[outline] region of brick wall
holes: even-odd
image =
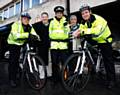
[[[4,6],[14,0],[0,0],[0,8]]]
[[[39,15],[40,17],[40,14],[44,11],[48,12],[50,18],[54,17],[54,11],[53,10],[55,6],[60,5],[64,6],[66,10],[66,7],[66,0],[48,0],[48,2],[46,2],[40,5],[34,7],[28,10],[27,10],[30,14],[32,16],[31,23],[35,23],[36,21],[36,17],[37,19]],[[69,12],[74,12],[79,10],[81,4],[82,5],[83,3],[87,3],[92,7],[100,5],[114,1],[117,1],[115,0],[70,0],[70,9],[71,11]],[[18,16],[10,18],[6,20],[1,24],[5,24],[10,23],[17,20],[18,18]],[[9,2],[13,0],[0,0],[0,3],[4,1],[4,3],[9,1]],[[65,15],[66,13],[66,12],[65,10]],[[0,6],[2,5],[1,3]]]
[[[37,19],[39,15],[40,16],[41,13],[45,11],[48,12],[49,16],[49,18],[55,17],[54,16],[54,11],[53,11],[55,6],[60,5],[65,7],[65,2],[67,1],[63,0],[48,0],[48,2],[46,2],[40,5],[34,7],[28,10],[26,10],[29,14],[30,12],[31,18],[32,16],[31,23],[35,23],[36,21],[36,17]],[[16,16],[8,19],[6,19],[2,24],[4,25],[12,22],[18,20],[19,15]]]

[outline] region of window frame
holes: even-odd
[[[5,20],[9,18],[9,8],[5,8],[3,11],[3,19]],[[7,15],[5,19],[5,16],[5,11],[7,11]]]
[[[19,14],[21,12],[21,2],[19,1],[19,2],[14,3],[15,4],[14,13],[16,15]],[[19,9],[18,10],[20,10],[17,12],[17,4],[19,4]],[[20,12],[19,12],[20,11]]]
[[[3,21],[3,11],[0,11],[0,19],[1,17],[0,21]]]
[[[33,7],[39,5],[41,0],[38,1],[38,3],[33,5],[33,1],[35,0],[31,0],[32,6]]]
[[[8,11],[9,15],[9,18],[14,16],[15,15],[14,10],[15,10],[14,6],[15,7],[13,3],[12,6],[11,4]],[[12,8],[13,7],[13,15],[10,16],[10,8]]]
[[[28,0],[29,2],[28,8],[25,9],[25,0],[23,0],[22,4],[23,6],[23,11],[28,10],[31,6],[31,0]]]

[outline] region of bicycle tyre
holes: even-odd
[[[89,62],[88,58],[86,58],[86,64],[84,66],[84,70],[86,67],[86,71],[83,70],[83,71],[80,77],[78,74],[79,73],[75,73],[73,72],[76,66],[74,63],[75,63],[77,58],[80,56],[83,57],[78,53],[79,54],[75,53],[77,54],[72,54],[66,61],[64,66],[62,70],[62,81],[63,87],[68,91],[66,92],[74,93],[75,94],[80,92],[85,88],[88,83],[90,76],[90,65],[89,67],[90,63],[89,65],[90,60]],[[76,79],[76,83],[73,85],[72,82],[73,81],[74,83]],[[80,66],[82,61],[83,60],[80,60]],[[78,86],[79,87],[76,87],[74,86]],[[72,67],[72,68],[69,67],[73,66]],[[71,77],[71,81],[70,79]],[[71,86],[72,84],[73,86]],[[70,82],[72,83],[69,83]]]
[[[46,69],[45,65],[43,61],[39,56],[35,55],[31,55],[31,61],[30,59],[33,71],[33,73],[30,72],[30,68],[27,68],[26,72],[25,70],[25,75],[27,80],[30,87],[36,90],[39,90],[43,88],[46,83]],[[42,68],[44,73],[44,77],[42,78],[40,78],[39,66],[40,66],[44,67]],[[38,71],[36,71],[33,65],[33,61],[32,60],[34,58],[36,62],[37,60],[36,64]]]

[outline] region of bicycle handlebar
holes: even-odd
[[[40,37],[37,36],[29,33],[28,40],[39,41],[40,41]]]
[[[17,40],[24,40],[29,41],[30,40],[37,41],[41,41],[39,37],[35,35],[29,34],[28,38],[17,38]],[[31,35],[33,36],[30,36]]]

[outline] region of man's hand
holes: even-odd
[[[75,31],[75,33],[74,31],[72,35],[77,38],[78,37],[80,37],[80,30],[79,29]]]

